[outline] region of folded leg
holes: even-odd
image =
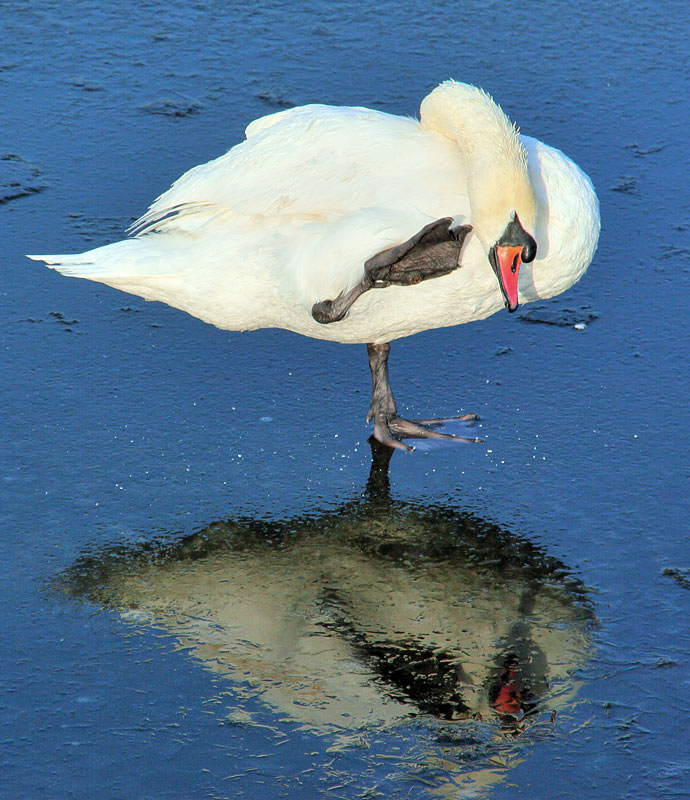
[[[466,236],[471,231],[471,226],[464,225],[451,228],[452,218],[446,217],[429,224],[404,243],[380,252],[365,262],[365,275],[361,282],[347,292],[341,292],[335,299],[318,302],[312,308],[312,315],[316,321],[325,324],[342,320],[356,300],[365,292],[373,288],[385,288],[392,285],[412,285],[447,274],[458,268],[461,250]]]

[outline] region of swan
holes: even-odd
[[[488,93],[471,85],[449,80],[436,87],[421,103],[419,121],[361,107],[302,106],[274,113],[249,123],[244,140],[223,155],[186,172],[130,227],[129,238],[79,254],[29,256],[66,275],[97,281],[148,300],[161,301],[223,329],[238,330],[278,327],[319,339],[367,345],[373,387],[367,422],[373,421],[373,437],[392,448],[411,450],[404,439],[419,437],[457,438],[436,429],[442,420],[406,420],[398,416],[388,376],[390,341],[428,329],[461,324],[565,291],[583,275],[594,256],[600,228],[598,201],[589,177],[562,152],[520,132]]]

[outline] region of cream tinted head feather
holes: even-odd
[[[467,162],[468,192],[471,210],[470,222],[487,252],[498,241],[515,212],[527,232],[534,232],[536,225],[537,207],[533,189],[529,178],[526,153],[517,129],[490,95],[477,87],[453,81],[446,81],[433,90],[422,102],[420,112],[422,127],[435,131],[457,142]]]

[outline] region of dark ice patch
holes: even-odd
[[[264,89],[256,94],[257,99],[259,99],[273,106],[287,108],[295,106],[295,102],[286,96],[282,90],[278,89],[279,90]]]
[[[62,312],[52,311],[48,313],[52,317],[59,323],[63,325],[68,326],[78,324],[78,319],[67,319]]]
[[[662,571],[662,575],[670,577],[678,583],[683,589],[690,589],[690,568],[666,568]]]
[[[200,103],[193,101],[180,101],[168,99],[159,99],[143,105],[139,106],[140,111],[147,113],[177,118],[186,116],[198,113],[201,108]]]
[[[86,92],[99,92],[104,90],[103,85],[87,79],[83,77],[74,77],[68,81],[73,86],[78,88]]]
[[[586,325],[598,319],[600,315],[589,306],[581,306],[577,309],[540,304],[531,306],[517,315],[520,320],[530,323],[551,325],[561,327],[573,327],[577,325]]]
[[[646,147],[647,148],[641,146],[637,143],[631,143],[624,146],[629,151],[638,156],[645,156],[657,153],[663,151],[666,146],[665,144],[656,146]]]
[[[628,176],[621,176],[617,183],[610,187],[611,190],[619,193],[635,193],[637,190],[637,181],[634,177]]]
[[[46,188],[46,184],[42,181],[40,170],[34,165],[13,153],[0,154],[0,205],[4,203],[39,192]]]

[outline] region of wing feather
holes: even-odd
[[[423,130],[416,121],[362,108],[338,108],[315,105],[282,111],[256,120],[247,127],[247,139],[218,158],[187,171],[129,228],[136,237],[163,230],[196,228],[204,217],[218,213],[271,216],[344,214],[358,208],[375,206],[407,212],[420,207],[432,215],[467,214],[465,170],[460,153],[454,144],[435,133]],[[444,209],[436,209],[438,198],[443,198]]]

